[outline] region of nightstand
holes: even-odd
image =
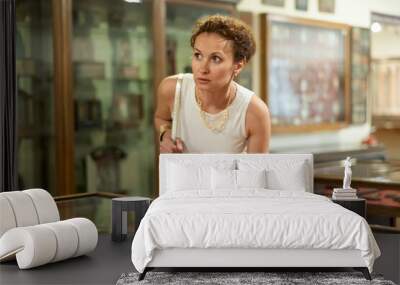
[[[127,222],[128,224],[127,212],[133,211],[135,214],[135,231],[138,228],[142,218],[143,218],[150,204],[151,199],[146,197],[122,197],[118,198],[112,198],[112,241],[122,241],[126,239],[128,233],[128,229]]]
[[[341,200],[336,199],[332,199],[333,202],[338,204],[345,208],[354,212],[360,215],[361,217],[366,218],[366,200],[362,198],[359,198],[355,199],[339,199]]]

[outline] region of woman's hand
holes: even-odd
[[[162,139],[160,143],[160,153],[182,153],[184,148],[184,145],[182,140],[178,138],[174,142],[171,136],[171,130],[167,130],[162,137]]]

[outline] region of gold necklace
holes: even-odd
[[[219,133],[223,131],[225,127],[229,117],[229,110],[228,108],[231,102],[231,98],[229,98],[226,106],[224,110],[220,112],[219,118],[213,122],[211,124],[211,121],[207,118],[207,114],[202,108],[202,103],[195,91],[195,98],[197,103],[199,107],[200,116],[202,119],[206,127],[215,133]],[[235,89],[235,95],[233,96],[234,98],[237,92],[237,86]]]

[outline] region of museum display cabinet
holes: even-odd
[[[374,126],[381,128],[400,128],[399,117],[400,119],[400,98],[398,90],[400,90],[400,59],[377,59],[372,61],[371,72],[371,78],[373,97],[373,102],[372,117]]]
[[[158,140],[153,127],[153,117],[155,105],[155,90],[162,78],[172,73],[190,72],[191,56],[190,38],[191,28],[198,17],[216,13],[237,16],[236,7],[237,1],[209,1],[147,0],[137,1],[77,0],[17,0],[17,39],[18,127],[18,156],[19,188],[45,188],[55,195],[65,195],[84,192],[104,192],[148,196],[157,196],[156,184]]]
[[[341,128],[351,123],[351,100],[350,80],[351,66],[350,51],[351,27],[343,24],[284,16],[267,14],[262,14],[260,19],[261,41],[261,92],[270,108],[273,132],[300,132],[317,131]]]
[[[153,48],[152,41],[151,2],[131,3],[120,1],[77,0],[72,2],[72,30],[71,34],[73,79],[74,135],[74,163],[76,187],[77,192],[108,192],[139,195],[148,194],[153,187],[153,168],[154,154],[153,129],[153,68],[151,60]]]
[[[399,94],[400,86],[400,59],[398,55],[398,48],[396,51],[396,45],[391,43],[388,39],[397,39],[400,31],[400,17],[373,12],[371,15],[371,23],[379,23],[379,32],[371,33],[371,72],[370,79],[371,83],[372,119],[372,124],[378,131],[393,130],[397,132],[400,128],[400,98]],[[386,46],[382,43],[389,42]]]
[[[47,0],[30,1],[26,0],[18,0],[16,4],[16,72],[17,94],[17,143],[16,147],[18,160],[18,184],[21,189],[28,188],[43,187],[54,191],[55,161],[55,131],[53,79],[53,44],[51,8]]]

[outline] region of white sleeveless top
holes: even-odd
[[[246,142],[245,119],[248,106],[251,98],[254,93],[248,89],[236,83],[237,89],[235,98],[228,108],[229,114],[225,127],[221,132],[216,133],[207,128],[200,115],[200,109],[196,101],[195,94],[195,83],[192,74],[184,74],[181,87],[180,106],[177,127],[176,137],[181,139],[185,146],[184,153],[239,153],[243,152],[246,146]],[[212,124],[213,119],[220,119],[221,114],[206,114]]]

